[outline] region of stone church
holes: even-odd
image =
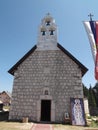
[[[82,78],[87,71],[87,68],[79,61],[69,52],[61,45],[57,42],[57,26],[53,17],[49,14],[47,14],[42,20],[40,26],[39,25],[38,39],[37,44],[20,59],[8,72],[12,75],[14,76],[13,86],[12,97],[12,102],[9,117],[10,120],[22,120],[23,117],[28,117],[29,120],[34,121],[39,121],[62,122],[63,118],[63,114],[66,112],[70,113],[70,98],[83,98]]]

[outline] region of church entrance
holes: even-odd
[[[41,121],[51,121],[51,100],[41,100]]]

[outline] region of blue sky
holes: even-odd
[[[38,27],[41,23],[41,19],[49,12],[54,18],[58,27],[58,42],[66,49],[83,64],[90,70],[85,74],[85,75],[82,80],[84,84],[88,87],[89,87],[90,83],[93,87],[95,85],[96,81],[94,78],[94,65],[90,46],[87,35],[84,28],[83,23],[84,20],[89,20],[88,14],[91,13],[94,15],[93,19],[96,20],[98,19],[98,1],[96,0],[73,0],[75,1],[69,0],[18,0],[0,0],[0,91],[12,91],[13,80],[13,76],[11,75],[7,72],[19,59],[23,57],[23,55],[29,51],[37,42],[38,31]]]

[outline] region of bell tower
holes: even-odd
[[[57,25],[55,23],[55,19],[54,21],[53,17],[50,17],[52,16],[48,13],[42,20],[40,26],[39,25],[38,38],[37,49],[40,50],[58,50],[57,45]]]

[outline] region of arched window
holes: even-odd
[[[41,31],[43,36],[44,36],[46,32],[45,31]]]
[[[50,21],[47,21],[46,24],[48,27],[50,25]]]
[[[50,35],[54,35],[54,30],[50,30]]]

